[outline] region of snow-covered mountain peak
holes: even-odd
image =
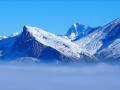
[[[70,28],[67,33],[66,35],[69,39],[73,41],[74,40],[81,38],[88,34],[92,29],[91,27],[77,23],[74,23]]]
[[[77,44],[82,48],[85,49],[90,53],[94,55],[95,55],[102,52],[101,56],[102,54],[102,56],[106,55],[106,52],[107,54],[109,50],[109,52],[108,57],[110,54],[113,58],[113,53],[117,55],[118,54],[119,54],[117,50],[118,49],[119,51],[119,48],[118,48],[120,44],[119,39],[120,41],[120,19],[117,19],[113,21],[104,26],[97,29],[95,29],[90,33],[83,38],[80,39],[74,42]],[[107,49],[108,47],[108,51]],[[103,51],[104,49],[104,53]]]
[[[72,26],[76,31],[77,29],[80,24],[79,23],[74,23]]]
[[[23,30],[21,34],[22,34],[22,37],[34,37],[36,39],[35,37],[39,38],[37,37],[43,37],[44,36],[45,37],[46,32],[43,30],[39,28],[26,25],[23,27]],[[47,35],[46,34],[46,36],[47,36]]]
[[[40,44],[45,45],[43,46],[52,48],[56,50],[65,56],[70,57],[76,59],[80,59],[80,55],[81,53],[85,53],[85,55],[87,55],[89,54],[80,48],[79,47],[79,46],[72,42],[61,37],[51,33],[39,28],[35,27],[28,26],[24,26],[23,29],[23,33],[22,31],[20,40],[24,40],[21,42],[27,42],[35,40],[36,41]]]
[[[38,36],[38,37],[50,35],[50,36],[53,35],[54,35],[54,34],[47,32],[44,30],[40,28],[30,26],[26,25],[23,27],[23,33],[28,33],[34,36]]]
[[[34,27],[26,25],[23,27],[23,32],[34,32],[40,30],[36,27]]]
[[[42,29],[35,27],[33,27],[26,25],[23,27],[23,31],[20,33],[14,33],[13,36],[10,37],[0,36],[0,52],[2,52],[0,56],[0,58],[9,59],[9,58],[14,59],[28,57],[36,58],[40,60],[47,60],[52,61],[50,60],[57,61],[75,61],[82,61],[80,60],[89,62],[98,60],[98,61],[105,60],[113,59],[114,60],[120,60],[120,35],[120,20],[119,18],[115,20],[102,27],[91,28],[91,27],[77,23],[74,23],[70,28],[65,36],[58,36],[52,33],[46,31]]]

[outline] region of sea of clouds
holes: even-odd
[[[120,90],[120,67],[119,65],[115,65],[99,64],[91,66],[81,66],[83,67],[77,66],[70,66],[62,65],[64,66],[56,65],[32,65],[6,64],[0,64],[0,90]]]

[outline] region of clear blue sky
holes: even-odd
[[[21,31],[23,26],[23,25],[27,25],[36,26],[44,29],[50,32],[52,32],[58,34],[64,34],[73,23],[78,22],[82,24],[88,25],[93,27],[106,24],[107,23],[119,17],[120,17],[120,1],[118,0],[58,0],[18,0],[20,1],[16,0],[1,0],[0,3],[0,35],[8,35],[13,33],[14,32]]]

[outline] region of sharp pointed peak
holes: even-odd
[[[22,34],[25,35],[31,34],[39,30],[35,27],[30,26],[28,25],[24,25],[23,28]]]
[[[77,28],[77,27],[88,28],[89,27],[90,29],[90,26],[78,23],[78,22],[74,23],[73,23],[72,27]]]
[[[24,25],[23,28],[23,30],[29,30],[27,31],[31,30],[35,30],[38,31],[43,30],[44,32],[44,29],[32,26],[26,25]]]
[[[27,25],[24,25],[23,28],[23,32],[31,32],[38,31],[42,30],[42,29],[35,27]]]
[[[29,27],[28,25],[24,25],[23,27],[23,31],[27,31]]]
[[[23,28],[23,30],[28,30],[34,28],[36,28],[28,25],[24,25]]]
[[[78,22],[74,23],[71,25],[75,27],[78,26],[86,26],[86,25],[78,23]]]
[[[72,24],[74,25],[81,25],[77,22],[75,23]]]

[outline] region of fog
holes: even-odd
[[[4,64],[0,64],[0,90],[120,90],[120,66],[115,66],[104,64],[100,64],[92,66],[86,66],[78,67],[80,66],[74,67],[76,66],[64,66],[50,65],[22,65]]]

